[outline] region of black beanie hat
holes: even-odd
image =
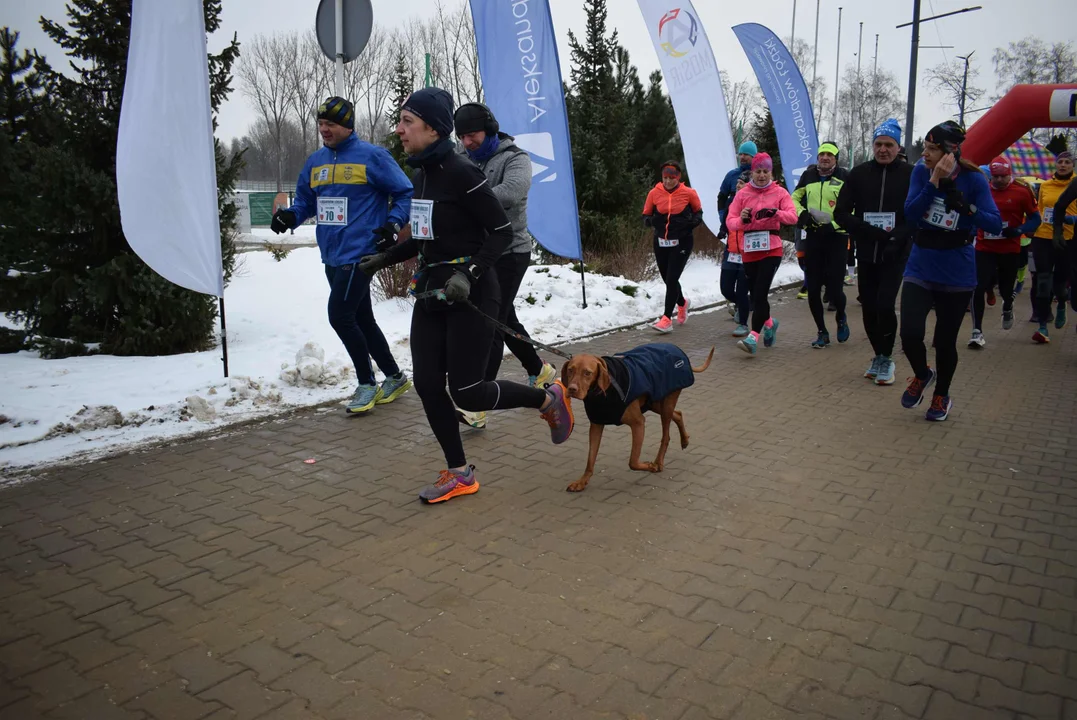
[[[413,92],[401,108],[415,115],[432,127],[442,138],[451,136],[454,128],[453,117],[454,102],[452,96],[448,91],[434,87],[428,87]]]
[[[354,129],[355,114],[353,105],[348,100],[334,96],[327,99],[318,107],[317,119],[324,119],[350,129]]]
[[[965,140],[965,132],[963,128],[955,122],[947,120],[934,127],[925,135],[924,140],[941,146],[945,152],[952,152]]]
[[[454,117],[454,123],[455,131],[458,136],[481,131],[487,131],[487,127],[495,122],[492,112],[484,105],[477,103],[467,103],[456,110]]]

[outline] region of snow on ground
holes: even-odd
[[[241,233],[236,238],[237,244],[241,246],[259,244],[286,245],[316,245],[316,224],[304,224],[289,232],[283,233],[278,235],[268,228],[260,227],[252,228],[250,233]]]
[[[297,407],[337,400],[349,396],[354,387],[354,374],[345,351],[326,319],[327,284],[317,248],[296,248],[280,263],[264,252],[247,252],[226,293],[230,380],[223,379],[220,350],[161,357],[94,356],[45,361],[30,351],[0,356],[0,469],[39,465],[77,456],[96,456],[146,441],[178,437]],[[530,268],[517,299],[517,314],[535,339],[549,344],[657,317],[664,291],[660,280],[642,283],[634,298],[616,288],[638,285],[623,278],[587,274],[587,310],[581,309],[580,276],[566,264]],[[392,299],[378,302],[374,310],[400,365],[410,373],[411,360],[407,342],[411,301]],[[718,265],[710,259],[691,259],[680,281],[685,294],[696,307],[720,301]],[[802,274],[794,263],[781,266],[774,285],[800,280]],[[307,345],[307,357],[297,368],[297,353]],[[325,364],[316,358],[321,348]]]

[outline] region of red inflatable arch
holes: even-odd
[[[1040,127],[1064,127],[1077,128],[1077,84],[1059,84],[1055,85],[1017,85],[998,101],[991,109],[969,128],[962,150],[962,155],[978,165],[986,164],[1007,149],[1030,129]]]

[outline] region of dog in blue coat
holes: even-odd
[[[701,368],[693,367],[684,351],[674,344],[655,343],[641,346],[613,356],[575,355],[563,365],[561,378],[570,398],[582,400],[590,423],[588,460],[584,475],[566,488],[571,492],[579,492],[585,489],[592,476],[605,425],[629,425],[632,435],[632,445],[629,463],[630,470],[658,472],[664,470],[664,459],[670,440],[670,422],[677,424],[682,449],[688,446],[689,438],[681,412],[675,409],[681,391],[694,384],[694,375],[707,370],[713,357],[714,346]],[[640,457],[645,431],[645,411],[657,413],[662,420],[662,440],[654,462],[641,462]]]

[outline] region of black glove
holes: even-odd
[[[1022,233],[1019,227],[1013,226],[1015,227],[1008,227],[1004,228],[1001,234],[1004,238],[1013,238],[1020,237]]]
[[[397,235],[400,231],[400,227],[395,223],[390,221],[375,230],[375,246],[378,252],[386,252],[396,244],[397,240]]]
[[[372,276],[382,269],[390,265],[387,253],[382,252],[362,257],[357,264],[360,271],[369,276]]]
[[[721,225],[719,232],[716,237],[717,240],[722,241],[726,240],[728,237],[728,229],[724,221]]]
[[[293,228],[296,224],[296,216],[294,212],[284,209],[278,209],[273,215],[270,228],[276,234],[281,234]]]
[[[764,208],[759,210],[755,214],[755,219],[764,219],[774,217],[778,212],[777,208]]]
[[[905,243],[904,240],[897,237],[889,237],[882,245],[882,259],[887,262],[893,261],[899,258],[903,252]]]
[[[797,226],[802,229],[815,227],[816,223],[809,210],[804,210],[798,217]]]
[[[470,297],[472,279],[467,273],[461,270],[456,270],[450,278],[444,287],[444,291],[445,299],[449,302],[465,301]]]
[[[965,200],[964,194],[954,186],[947,190],[944,201],[947,212],[956,212],[961,215],[965,215],[970,214],[968,205]]]

